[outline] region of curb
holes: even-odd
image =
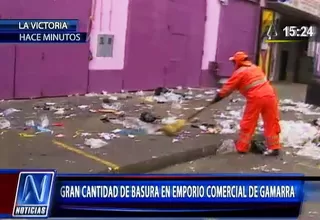
[[[163,169],[174,165],[184,163],[195,160],[213,155],[215,155],[218,148],[219,144],[215,144],[213,145],[209,145],[204,147],[177,153],[156,158],[124,166],[115,171],[111,171],[111,173],[121,174],[136,173],[134,174],[144,173],[148,173]],[[109,169],[99,173],[110,173]]]

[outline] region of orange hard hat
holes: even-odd
[[[246,59],[248,59],[248,55],[244,52],[242,51],[238,51],[240,52],[236,52],[233,56],[229,58],[229,60],[235,62],[235,64],[239,66],[242,65],[251,65],[251,62]]]

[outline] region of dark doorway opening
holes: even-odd
[[[279,81],[285,81],[287,77],[287,73],[286,70],[287,72],[288,59],[289,55],[288,51],[282,51],[281,53],[280,62],[280,66]]]

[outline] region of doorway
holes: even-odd
[[[288,51],[285,50],[281,52],[280,62],[280,66],[279,81],[285,81],[287,77],[287,73],[286,70],[287,72],[288,59],[289,55]]]

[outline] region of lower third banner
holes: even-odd
[[[298,180],[275,181],[274,179],[266,179],[260,176],[255,179],[227,178],[222,176],[218,177],[208,176],[208,179],[197,179],[197,176],[188,176],[183,179],[176,177],[160,176],[144,176],[144,178],[139,178],[133,179],[128,176],[120,176],[89,177],[85,178],[81,177],[58,177],[53,200],[54,201],[51,215],[54,217],[99,217],[103,216],[114,217],[214,217],[297,217],[300,212],[300,206],[303,199],[303,182]]]
[[[87,34],[85,33],[67,33],[62,32],[58,33],[0,33],[0,43],[85,43],[87,38]]]
[[[266,175],[247,176],[243,175],[152,175],[56,175],[55,171],[12,171],[0,174],[0,187],[2,198],[0,202],[0,218],[7,218],[16,217],[20,218],[55,217],[257,217],[298,217],[304,196],[304,184],[302,176]],[[313,187],[308,186],[308,190],[313,191]],[[320,189],[317,185],[314,189]]]

